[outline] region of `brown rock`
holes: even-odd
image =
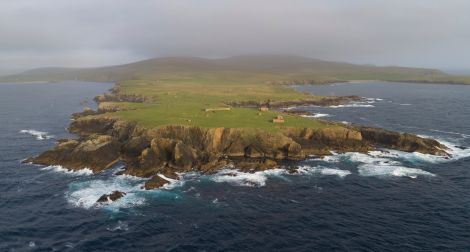
[[[147,190],[156,189],[161,187],[165,185],[166,184],[170,183],[168,180],[164,179],[157,175],[155,175],[149,180],[145,182],[144,188]]]

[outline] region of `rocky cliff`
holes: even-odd
[[[71,123],[69,130],[79,135],[78,140],[63,140],[54,148],[26,161],[46,165],[60,165],[73,170],[88,168],[96,172],[109,168],[119,161],[125,161],[128,167],[121,173],[152,178],[144,188],[149,189],[165,184],[165,179],[156,176],[162,175],[170,179],[178,179],[177,173],[193,171],[212,173],[230,164],[245,171],[253,171],[269,169],[277,166],[277,162],[284,160],[300,160],[312,155],[328,155],[332,152],[364,152],[378,148],[389,148],[409,152],[417,152],[436,155],[448,155],[445,147],[435,140],[423,138],[413,135],[360,126],[347,126],[333,125],[329,128],[320,129],[302,128],[287,128],[274,132],[252,129],[220,128],[204,128],[172,125],[149,129],[142,128],[133,123],[101,115],[79,117]]]

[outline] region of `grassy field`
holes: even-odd
[[[308,83],[327,83],[337,81],[360,80],[406,81],[425,82],[470,83],[470,77],[450,75],[438,70],[417,68],[391,67],[381,67],[369,65],[359,65],[337,62],[332,62],[296,56],[257,55],[253,56],[244,56],[221,59],[181,58],[173,57],[152,59],[124,65],[95,68],[72,69],[58,68],[36,69],[17,75],[0,78],[0,82],[17,81],[54,81],[71,80],[115,82],[120,93],[146,96],[152,98],[153,102],[144,104],[134,103],[121,103],[117,105],[132,109],[107,114],[117,117],[138,122],[141,126],[154,127],[173,124],[206,127],[252,128],[276,130],[282,127],[332,127],[320,121],[280,113],[272,111],[260,112],[256,109],[240,108],[235,107],[228,111],[205,112],[204,109],[226,107],[235,102],[249,101],[266,102],[313,100],[321,98],[308,94],[300,93],[282,84],[303,82]],[[283,115],[286,120],[284,124],[275,124],[270,121],[279,114]]]
[[[125,104],[134,110],[121,111],[108,114],[127,120],[137,121],[143,127],[156,127],[164,125],[182,125],[197,126],[207,128],[215,127],[238,128],[258,128],[270,130],[277,130],[283,127],[310,127],[314,128],[327,127],[323,122],[286,114],[274,111],[261,112],[257,109],[232,107],[230,111],[205,111],[205,109],[230,107],[228,104],[232,102],[249,101],[265,102],[269,101],[315,100],[321,97],[297,92],[289,87],[269,84],[259,79],[255,75],[252,79],[244,75],[242,83],[231,73],[211,74],[193,73],[186,73],[157,79],[123,81],[117,84],[120,93],[142,95],[152,97],[154,102],[147,104]],[[276,124],[271,121],[278,115],[282,115],[285,119],[285,123]]]

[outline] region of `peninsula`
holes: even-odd
[[[36,80],[52,80],[73,79],[116,82],[115,87],[106,94],[99,95],[94,99],[98,104],[98,110],[87,109],[74,115],[69,130],[78,135],[77,139],[61,139],[56,147],[26,161],[44,165],[59,165],[72,170],[88,168],[96,172],[104,171],[120,161],[126,162],[126,168],[119,173],[149,178],[145,185],[146,189],[160,188],[172,179],[178,179],[180,173],[189,172],[213,173],[228,167],[248,172],[284,167],[293,173],[297,171],[294,162],[314,155],[319,156],[330,155],[331,151],[340,152],[365,152],[379,148],[385,148],[436,155],[448,156],[447,148],[436,141],[414,135],[357,125],[348,125],[302,117],[283,108],[302,105],[326,106],[342,104],[363,99],[355,96],[339,97],[324,97],[298,92],[287,84],[319,84],[361,79],[427,81],[468,82],[464,77],[449,76],[437,70],[398,68],[386,68],[326,62],[307,58],[279,56],[246,56],[224,59],[212,60],[193,58],[167,58],[150,60],[127,65],[96,69],[54,70],[30,72],[21,76],[35,76]],[[335,71],[331,70],[333,65],[338,66]],[[120,194],[113,191],[112,197]]]

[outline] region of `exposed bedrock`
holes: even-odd
[[[308,105],[321,106],[332,106],[337,105],[344,104],[357,101],[362,101],[364,98],[357,96],[333,96],[329,97],[324,97],[317,99],[311,99],[292,101],[267,101],[263,102],[257,101],[252,101],[232,102],[227,104],[235,107],[242,107],[257,108],[261,106],[267,106],[273,108],[283,108],[297,106],[304,106]]]
[[[322,129],[298,128],[286,128],[276,132],[252,129],[214,128],[209,129],[186,126],[164,126],[152,129],[139,128],[135,123],[118,120],[108,117],[96,117],[91,116],[79,118],[72,122],[69,130],[81,136],[78,140],[63,140],[55,148],[27,161],[45,165],[60,165],[73,170],[88,168],[96,172],[109,168],[119,160],[124,160],[128,165],[122,173],[143,177],[153,178],[153,185],[145,188],[153,188],[163,182],[158,175],[162,175],[169,179],[178,179],[177,173],[195,171],[206,173],[213,173],[230,164],[239,169],[246,171],[254,171],[275,168],[278,162],[284,160],[301,160],[310,155],[330,155],[331,151],[342,152],[364,152],[378,148],[389,148],[409,152],[417,152],[436,155],[447,155],[445,146],[434,140],[411,135],[374,128],[359,126],[334,126]]]
[[[112,193],[108,194],[103,194],[97,201],[97,203],[109,203],[117,200],[125,196],[126,194],[126,193],[119,191],[113,191]]]

